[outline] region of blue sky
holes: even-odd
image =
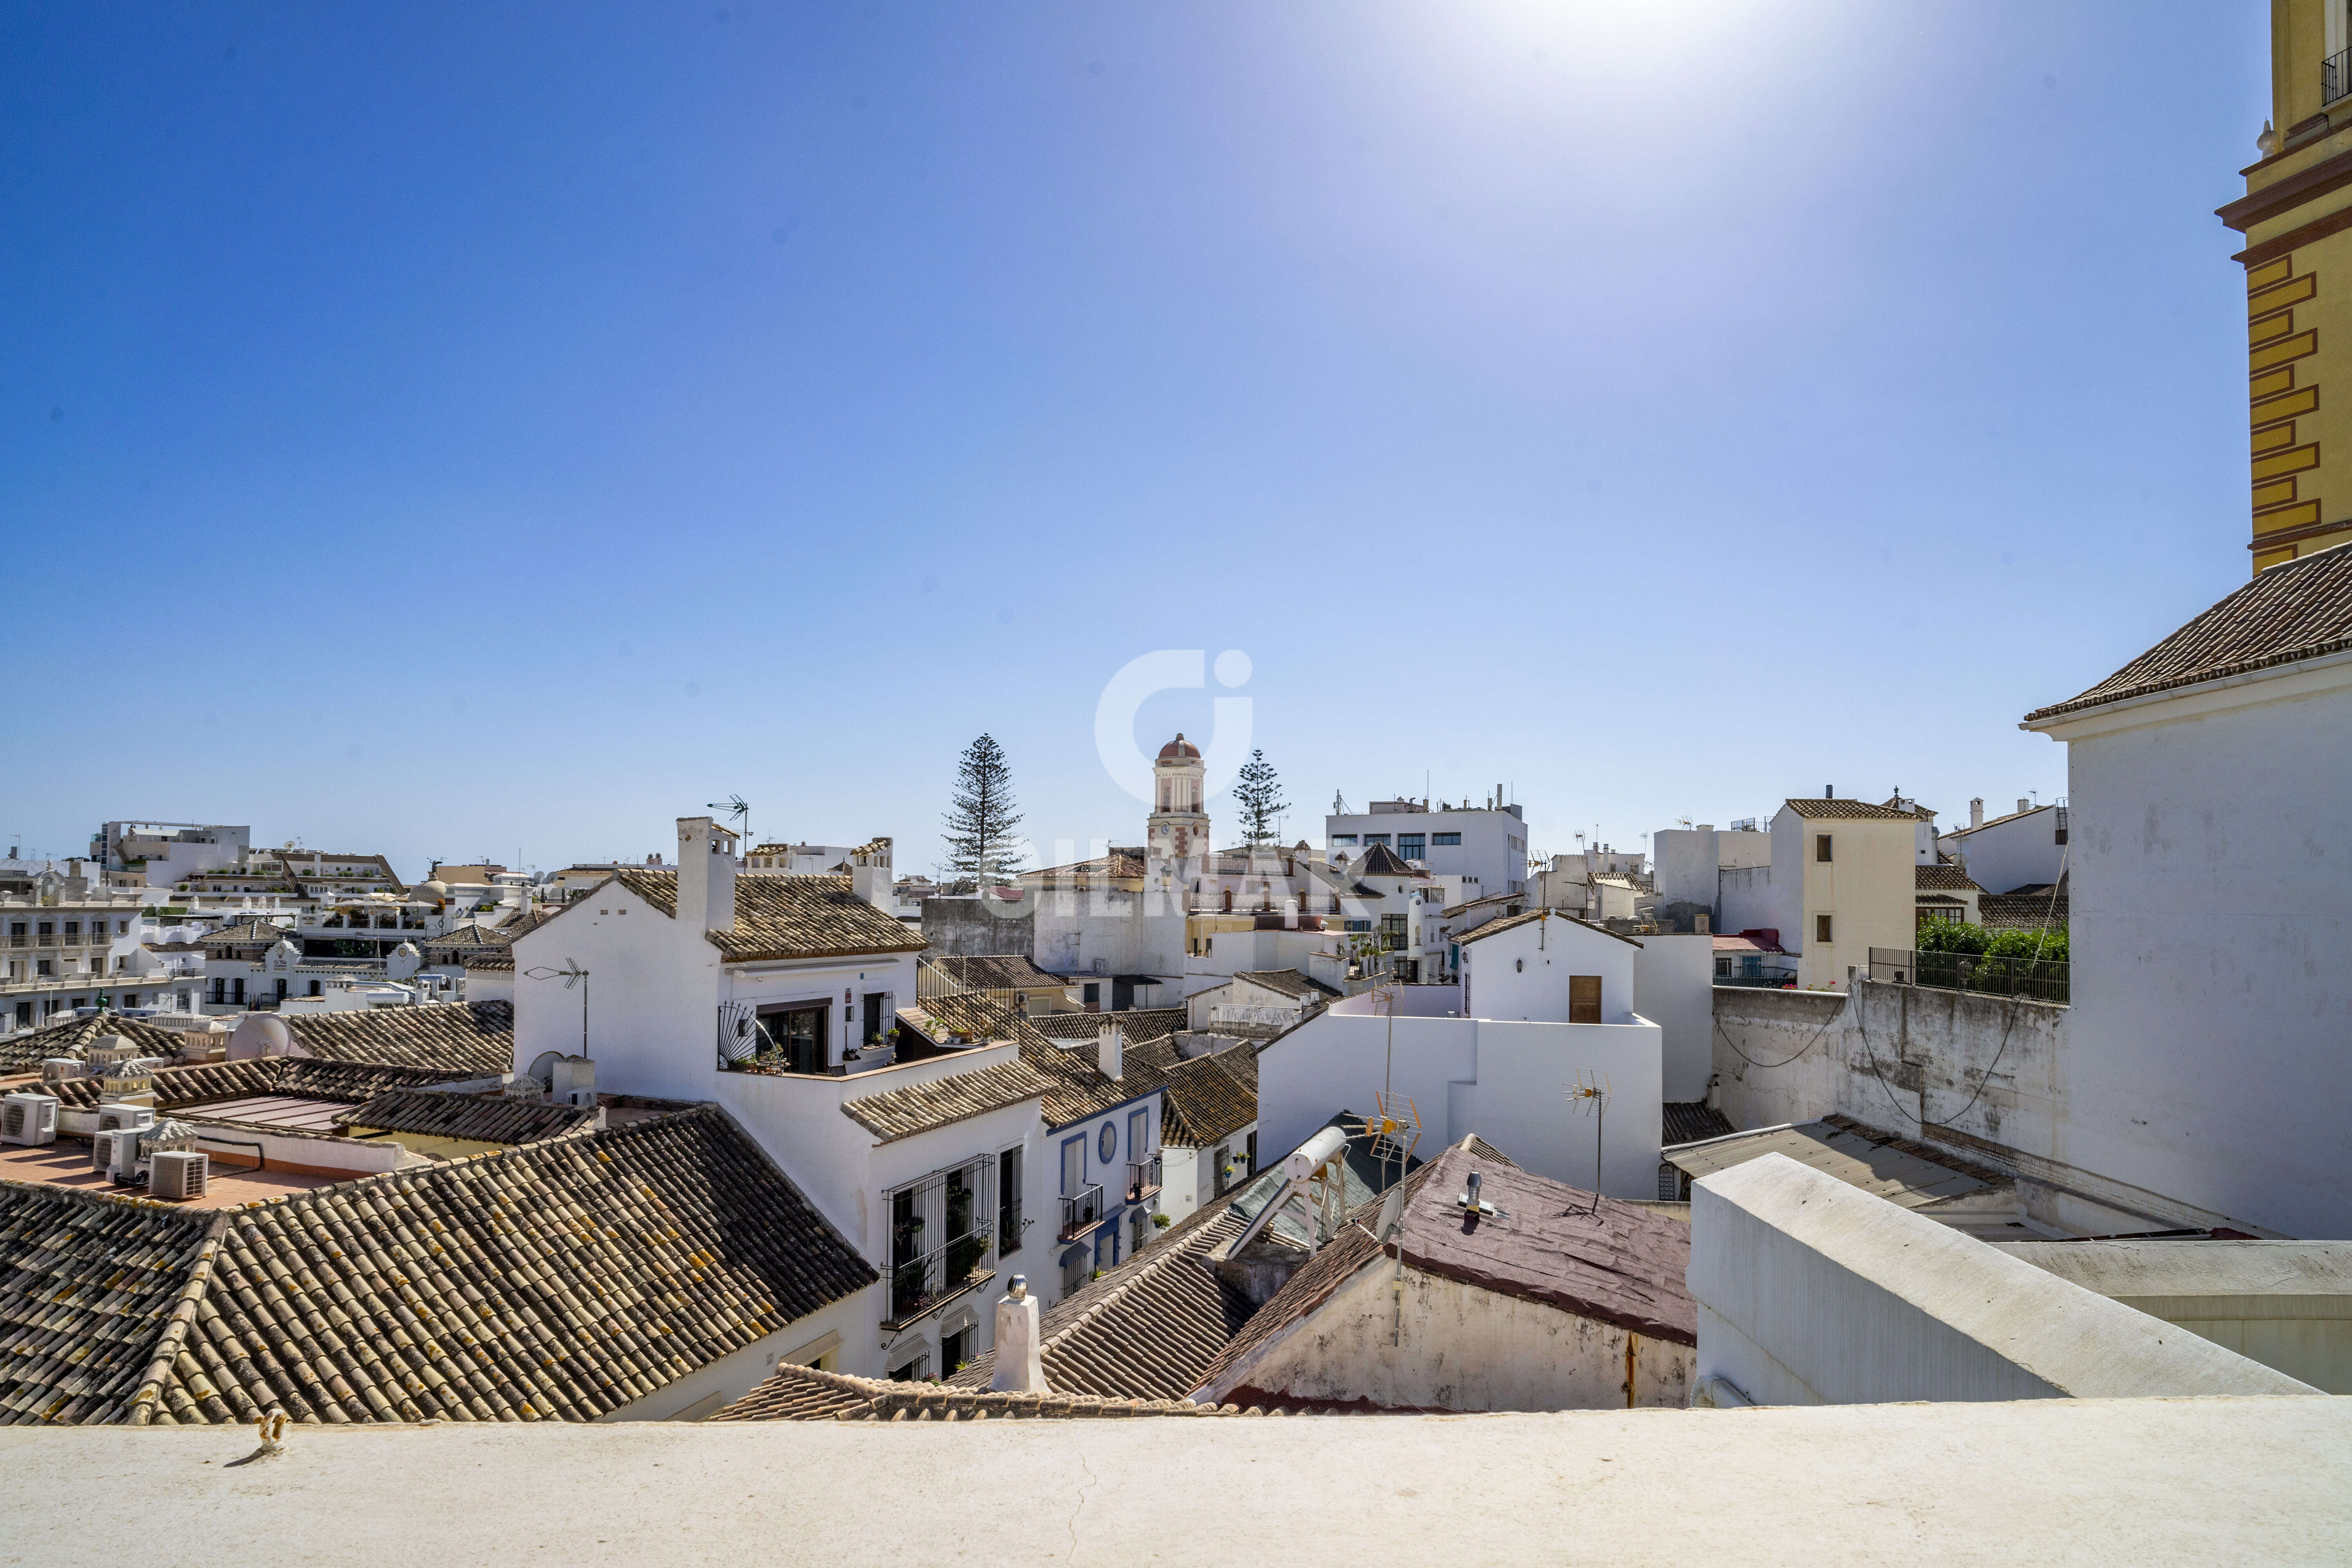
[[[1,16],[0,509],[7,542],[14,750],[0,831],[32,850],[68,853],[113,816],[247,822],[266,842],[546,866],[667,847],[670,818],[740,791],[760,837],[900,839],[902,869],[930,866],[956,752],[983,729],[1005,745],[1034,837],[1139,841],[1141,815],[1095,754],[1096,700],[1122,665],[1156,648],[1245,652],[1248,681],[1152,697],[1138,740],[1210,730],[1213,696],[1243,696],[1307,837],[1333,795],[1516,794],[1538,852],[1769,811],[1787,794],[1906,792],[1944,811],[2064,791],[2063,752],[2015,721],[2100,679],[2246,576],[2242,274],[2217,219],[2267,110],[2267,16],[2254,4],[1227,4],[971,6],[727,2],[635,6],[14,5]]]

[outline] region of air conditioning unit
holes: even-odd
[[[182,1202],[205,1196],[208,1182],[208,1155],[196,1151],[160,1151],[151,1158],[149,1196]]]
[[[108,1103],[100,1108],[99,1131],[106,1132],[121,1130],[144,1130],[152,1127],[155,1121],[155,1110],[151,1107],[122,1103]]]
[[[92,1140],[92,1170],[119,1184],[128,1183],[135,1179],[141,1129],[126,1127],[115,1130],[99,1131]]]
[[[46,1084],[62,1083],[85,1076],[85,1065],[80,1059],[72,1058],[52,1058],[44,1059],[42,1066],[42,1081]]]
[[[55,1143],[59,1100],[56,1097],[27,1092],[12,1093],[0,1100],[0,1143],[38,1146]]]

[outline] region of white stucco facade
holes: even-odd
[[[1422,1152],[1476,1133],[1528,1171],[1590,1191],[1594,1182],[1596,1145],[1601,1143],[1601,1190],[1611,1196],[1654,1198],[1661,1122],[1661,1048],[1658,1026],[1633,1014],[1629,1022],[1592,1025],[1431,1016],[1386,1016],[1356,1009],[1372,999],[1356,998],[1325,1010],[1264,1049],[1258,1058],[1261,1164],[1300,1145],[1337,1111],[1370,1111],[1385,1081],[1417,1105],[1423,1124]],[[1567,1099],[1580,1074],[1606,1079],[1612,1090],[1602,1116],[1580,1114]]]
[[[2352,1162],[2346,1159],[2345,1113],[2352,1090],[2352,878],[2345,870],[2352,818],[2352,658],[2340,654],[2051,719],[2032,726],[2069,746],[2073,996],[2067,1076],[2074,1108],[2067,1138],[2070,1162],[2300,1237],[2352,1237]]]

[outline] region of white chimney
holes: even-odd
[[[2016,808],[2019,814],[2022,814],[2031,809],[2031,804],[2028,798],[2018,798]]]
[[[879,909],[889,910],[894,902],[892,867],[892,840],[887,837],[876,837],[851,856],[851,877],[854,896]]]
[[[1109,1022],[1101,1026],[1097,1037],[1098,1067],[1104,1075],[1117,1082],[1123,1075],[1123,1029],[1117,1022]]]
[[[1981,827],[1984,821],[1984,803],[1980,797],[1971,799],[1969,805],[1970,828]]]
[[[701,921],[700,931],[733,930],[736,910],[733,835],[717,826],[710,817],[678,818],[677,919],[683,922]]]

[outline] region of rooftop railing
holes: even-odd
[[[1958,952],[1883,949],[1870,948],[1870,978],[1874,981],[2024,998],[2062,1005],[2071,1002],[2071,977],[2068,961],[1979,955]]]

